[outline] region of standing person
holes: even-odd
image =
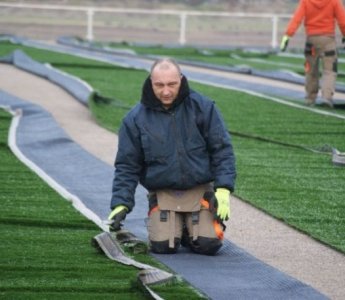
[[[340,0],[300,0],[299,4],[294,14],[287,27],[286,32],[281,41],[280,50],[285,51],[290,37],[294,35],[303,19],[306,33],[305,56],[306,60],[305,65],[306,81],[305,79],[306,101],[306,105],[314,105],[316,100],[319,88],[319,61],[322,60],[322,79],[321,90],[323,103],[333,108],[333,95],[335,90],[335,86],[337,74],[337,57],[335,33],[335,23],[337,22],[342,34],[345,37],[345,10]],[[345,43],[345,38],[343,37],[342,42]]]
[[[113,221],[109,229],[115,231],[120,229],[120,223],[133,208],[135,204],[134,194],[139,181],[148,191],[148,204],[149,208],[148,231],[151,250],[156,253],[176,253],[181,243],[197,253],[209,255],[215,254],[221,248],[223,231],[221,222],[228,219],[230,214],[230,193],[234,191],[235,179],[235,160],[230,137],[221,116],[214,103],[202,95],[190,89],[186,77],[181,73],[179,65],[173,59],[160,59],[152,65],[150,75],[143,84],[141,101],[125,117],[119,132],[119,144],[115,165],[111,204],[112,211],[108,219]]]

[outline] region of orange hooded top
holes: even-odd
[[[286,34],[290,37],[294,35],[303,20],[304,20],[305,31],[307,35],[335,35],[335,22],[337,21],[340,30],[343,36],[345,36],[345,11],[341,0],[301,0],[294,14],[287,27]]]

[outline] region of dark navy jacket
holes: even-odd
[[[121,204],[127,206],[131,211],[134,206],[134,193],[139,181],[147,190],[152,191],[165,188],[178,189],[187,189],[204,183],[213,182],[215,187],[225,187],[233,192],[236,177],[235,160],[229,134],[220,115],[213,102],[205,97],[189,89],[187,80],[183,75],[179,95],[169,110],[164,109],[159,100],[154,96],[150,78],[145,81],[143,88],[141,103],[137,104],[125,117],[119,132],[119,145],[115,163],[115,173],[112,193],[111,208]]]

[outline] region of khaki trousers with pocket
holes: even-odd
[[[337,59],[336,42],[334,36],[328,36],[317,35],[313,36],[308,36],[307,38],[305,50],[305,81],[306,99],[311,103],[315,102],[319,90],[320,68],[320,60],[322,64],[321,97],[326,100],[331,101],[334,93],[337,74]]]

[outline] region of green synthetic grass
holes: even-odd
[[[107,43],[106,45],[113,48],[122,48],[134,50],[136,53],[146,55],[157,55],[174,57],[174,58],[182,60],[197,61],[218,65],[234,67],[235,66],[247,66],[259,70],[273,71],[280,70],[285,70],[292,71],[304,76],[304,57],[284,56],[279,55],[276,53],[266,53],[255,51],[248,51],[241,49],[199,49],[191,47],[175,47],[153,46],[148,46],[132,45],[125,43]],[[345,65],[342,63],[338,63],[338,73],[337,81],[345,83]],[[338,53],[339,58],[345,59],[345,54],[341,53]],[[104,46],[104,43],[95,43],[95,45]]]
[[[0,234],[1,238],[0,251],[0,298],[9,299],[76,299],[149,299],[136,281],[138,269],[120,264],[110,260],[104,255],[97,252],[90,244],[91,238],[100,233],[98,227],[83,216],[68,202],[60,196],[36,175],[14,157],[7,145],[7,137],[11,116],[6,112],[0,109],[0,159],[1,163],[0,174],[1,191],[0,196],[1,209],[0,218]],[[165,299],[201,299],[200,295],[180,279],[173,283],[152,287]],[[135,255],[135,259],[158,267],[163,267],[149,255]]]
[[[221,89],[192,82],[191,87],[205,94],[212,99],[215,100],[223,115],[230,131],[266,138],[274,141],[296,145],[304,146],[315,149],[319,149],[326,145],[330,145],[340,149],[345,149],[345,120],[329,116],[319,114],[302,109],[280,104],[266,99],[241,92],[225,89]]]
[[[206,86],[191,82],[191,87],[205,94],[215,100],[223,115],[229,129],[233,134],[233,142],[237,159],[238,178],[236,188],[236,195],[300,230],[340,251],[345,252],[344,222],[345,208],[343,198],[345,173],[344,168],[333,166],[330,154],[318,154],[302,149],[304,147],[320,150],[327,149],[331,146],[345,151],[345,121],[332,117],[320,115],[307,111],[286,106],[243,93]],[[51,62],[55,66],[82,78],[107,97],[116,98],[109,103],[91,101],[91,108],[100,124],[115,131],[119,128],[122,118],[128,110],[125,105],[132,106],[140,97],[142,83],[148,73],[142,71],[118,68],[106,64],[94,62],[59,54],[49,54],[45,51],[24,48],[26,52],[42,62]],[[0,50],[6,53],[16,46],[5,44]],[[288,145],[279,145],[283,142]]]
[[[1,167],[0,176],[1,188],[0,199],[1,203],[0,226],[1,243],[0,248],[0,296],[7,299],[43,299],[64,297],[68,299],[113,299],[115,294],[124,299],[144,299],[144,295],[139,291],[131,287],[131,280],[135,280],[136,272],[134,268],[130,270],[118,264],[113,263],[95,251],[90,245],[90,239],[100,232],[95,225],[82,216],[65,200],[52,190],[37,176],[16,159],[6,145],[8,128],[10,121],[10,115],[0,110],[0,155]]]
[[[222,113],[229,129],[233,134],[234,147],[237,159],[238,178],[236,185],[236,195],[281,220],[319,240],[345,253],[345,221],[344,217],[345,213],[344,193],[345,169],[341,167],[336,167],[332,164],[330,153],[320,154],[305,150],[299,146],[322,151],[329,150],[330,146],[345,150],[345,120],[313,113],[309,111],[283,105],[240,92],[218,89],[194,83],[192,87],[214,99]],[[245,138],[238,136],[243,133]],[[263,139],[258,141],[255,137]],[[261,141],[265,139],[271,142]],[[286,146],[280,145],[285,142]]]
[[[313,113],[309,111],[293,108],[238,92],[216,89],[197,84],[192,85],[215,100],[218,106],[222,112],[231,132],[233,132],[235,152],[237,157],[238,177],[236,194],[254,205],[319,240],[345,252],[344,228],[345,204],[343,200],[345,173],[344,168],[332,166],[330,154],[318,154],[292,146],[304,146],[321,151],[325,145],[330,145],[339,149],[345,149],[345,120],[342,120]],[[270,140],[272,142],[266,142],[251,138],[244,138],[238,137],[238,133]],[[293,147],[279,145],[280,142],[289,144]]]

